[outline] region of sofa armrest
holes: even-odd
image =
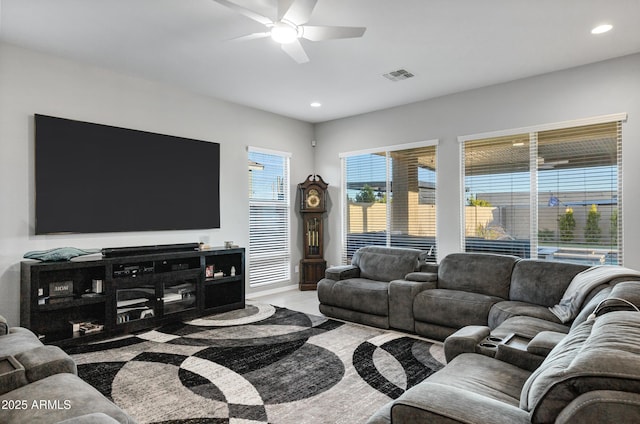
[[[45,345],[16,354],[16,358],[25,368],[26,372],[26,376],[29,382],[37,381],[58,373],[64,373],[77,374],[77,366],[73,359],[60,348],[52,345]]]
[[[568,405],[563,409],[556,419],[555,423],[560,424],[583,423],[589,422],[608,423],[639,422],[640,418],[640,394],[636,393],[624,392],[608,390],[601,390],[588,392],[577,397]]]
[[[326,269],[325,274],[325,278],[337,281],[352,278],[356,278],[360,276],[360,270],[357,266],[351,265],[344,265],[340,266],[336,266]]]
[[[551,331],[542,331],[535,336],[527,345],[527,351],[532,354],[546,357],[550,352],[567,334]]]
[[[463,423],[502,424],[506,423],[515,424],[530,423],[528,413],[518,407],[463,389],[425,381],[410,389],[397,399],[391,408],[392,422],[405,423],[421,422],[434,424],[441,423],[449,424],[456,422]]]
[[[413,272],[406,275],[404,279],[409,281],[422,282],[437,282],[438,278],[437,273],[427,272]],[[436,288],[437,284],[433,284],[431,288]]]
[[[436,283],[432,282],[410,281],[406,280],[394,280],[389,283],[388,295],[389,297],[389,325],[394,328],[410,332],[415,332],[415,320],[413,312],[413,306],[414,300],[417,294],[428,289],[432,289],[436,287]]]
[[[24,366],[20,363],[12,356],[0,357],[0,395],[3,395],[8,392],[28,384]]]
[[[444,342],[444,350],[447,363],[454,359],[457,356],[462,353],[476,353],[476,346],[485,338],[490,335],[490,328],[486,326],[482,326],[470,325],[471,326],[466,326],[458,330],[453,334],[447,337]]]

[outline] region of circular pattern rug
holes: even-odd
[[[66,348],[78,364],[78,374],[141,423],[362,423],[379,408],[443,366],[442,345],[401,334],[338,321],[259,303],[251,303],[244,309],[164,326],[154,330],[101,342]]]

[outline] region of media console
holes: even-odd
[[[28,260],[21,262],[21,325],[30,329],[40,336],[45,343],[65,344],[70,342],[152,328],[164,323],[191,319],[213,313],[245,308],[245,248],[212,248],[205,250],[186,250],[167,251],[148,249],[125,255],[79,257],[67,262],[43,262]]]

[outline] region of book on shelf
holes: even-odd
[[[80,334],[84,335],[99,332],[103,330],[104,326],[105,325],[101,324],[90,322],[85,322],[80,325],[79,330]]]
[[[144,298],[140,298],[125,300],[121,300],[117,302],[117,307],[119,308],[143,303],[150,301],[151,299],[143,297]]]

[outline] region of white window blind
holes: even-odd
[[[622,264],[622,222],[621,169],[622,121],[607,122],[530,132],[498,137],[466,140],[462,145],[465,192],[464,221],[464,251],[483,251],[552,260],[560,260],[588,264]]]
[[[248,157],[249,163],[250,240],[249,245],[249,256],[250,286],[256,286],[277,283],[290,280],[291,276],[290,265],[291,260],[290,245],[289,155],[285,153],[271,152],[250,148]]]
[[[374,152],[353,153],[342,157],[343,171],[343,190],[345,194],[343,205],[343,228],[344,246],[342,258],[344,263],[348,263],[356,250],[361,247],[371,245],[406,247],[412,247],[432,252],[430,258],[435,261],[436,249],[436,145],[432,144],[385,150]]]

